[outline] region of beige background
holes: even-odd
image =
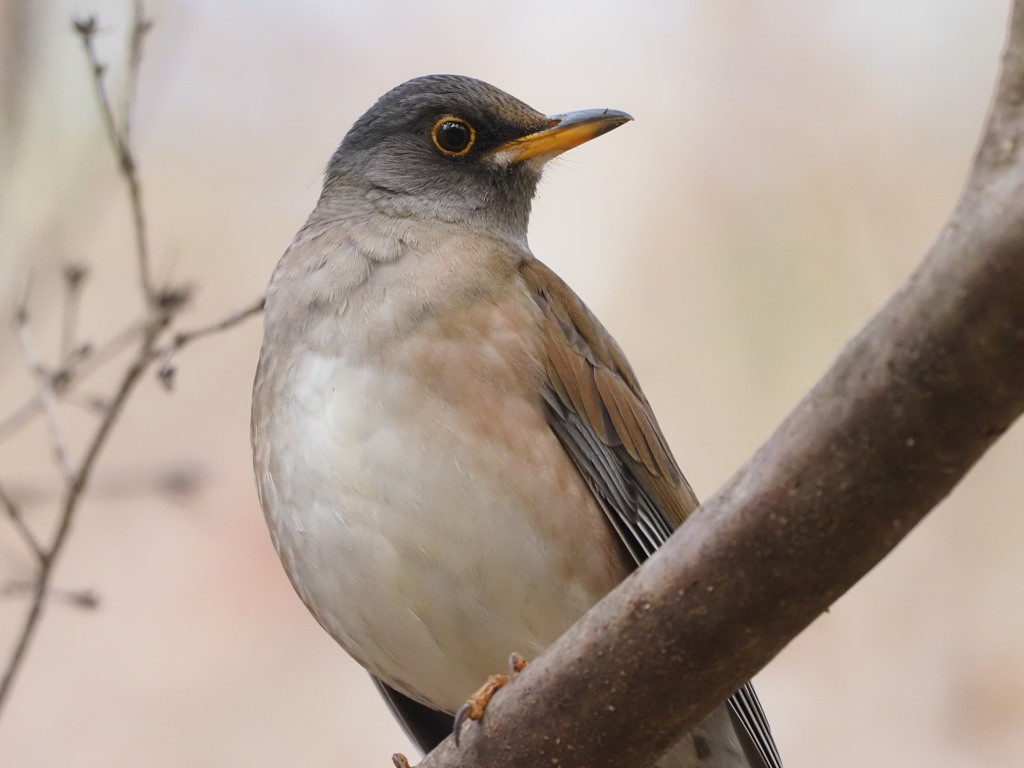
[[[159,274],[200,287],[185,324],[205,323],[253,299],[317,196],[320,170],[349,124],[383,91],[409,77],[445,70],[481,76],[548,112],[608,106],[629,110],[637,121],[569,155],[548,173],[536,205],[531,237],[534,250],[578,289],[627,349],[691,483],[706,497],[753,451],[918,261],[955,201],[982,124],[1001,48],[1008,3],[982,0],[762,0],[415,3],[166,0],[152,5],[157,24],[145,60],[136,128]],[[407,744],[360,672],[307,615],[282,575],[264,528],[250,476],[246,411],[260,333],[253,323],[182,353],[176,393],[168,397],[149,379],[116,432],[56,577],[59,588],[95,590],[102,602],[93,613],[52,604],[0,726],[0,766],[382,766]],[[786,766],[1019,766],[1024,752],[1024,476],[1024,432],[1013,429],[906,543],[785,650],[757,679]],[[102,338],[137,310],[125,201],[99,128],[79,45],[68,30],[71,14],[97,8],[110,31],[100,38],[103,55],[116,63],[127,3],[5,0],[0,5],[0,303],[5,324],[30,266],[37,337],[51,354],[59,300],[56,264],[74,258],[92,266],[82,334]],[[0,443],[0,481],[27,500],[32,526],[47,529],[55,480],[41,423]],[[11,337],[0,333],[0,417],[27,396],[30,387]],[[29,578],[32,562],[0,520],[0,584]],[[167,467],[191,469],[204,479],[197,492],[181,499],[143,491]],[[21,597],[0,599],[0,651],[7,648],[26,604]],[[71,410],[67,430],[79,438],[91,417]]]

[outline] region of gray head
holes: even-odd
[[[524,238],[530,209],[543,164],[562,152],[631,120],[628,114],[611,110],[592,110],[547,116],[497,88],[479,80],[455,75],[432,75],[408,81],[385,94],[353,125],[328,164],[324,187],[324,198],[340,193],[363,195],[383,210],[398,215],[442,220],[499,231]]]

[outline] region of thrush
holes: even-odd
[[[528,659],[541,652],[670,536],[697,505],[623,351],[578,296],[528,249],[527,228],[534,193],[548,160],[633,119],[624,112],[601,108],[547,116],[489,84],[462,76],[436,75],[411,80],[386,93],[353,125],[328,163],[319,202],[275,268],[267,291],[263,345],[254,386],[251,433],[258,493],[276,550],[297,593],[324,629],[371,674],[412,738],[427,752],[450,731],[452,712],[516,651]],[[749,682],[659,760],[657,768],[780,768],[781,763],[757,697]]]

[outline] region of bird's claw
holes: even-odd
[[[508,659],[509,674],[498,674],[489,676],[483,686],[470,696],[455,714],[453,729],[456,747],[460,744],[461,727],[467,720],[480,720],[483,716],[487,706],[494,694],[503,687],[514,677],[529,665],[520,653],[513,652]]]
[[[487,705],[494,694],[510,681],[510,675],[497,674],[489,676],[483,686],[473,694],[469,698],[456,713],[454,723],[454,734],[456,746],[459,746],[461,727],[466,720],[480,720],[483,716]]]

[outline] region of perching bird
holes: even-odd
[[[273,272],[267,294],[264,339],[254,387],[251,434],[258,492],[276,550],[297,593],[327,632],[375,677],[411,736],[427,751],[451,729],[450,715],[515,652],[535,657],[659,546],[698,504],[621,349],[574,292],[530,252],[526,237],[531,204],[544,165],[558,154],[631,120],[623,111],[591,110],[546,116],[484,81],[437,74],[412,80],[392,89],[356,122],[328,163],[320,200]],[[782,765],[755,693],[748,683],[660,760],[657,768],[778,768]]]

